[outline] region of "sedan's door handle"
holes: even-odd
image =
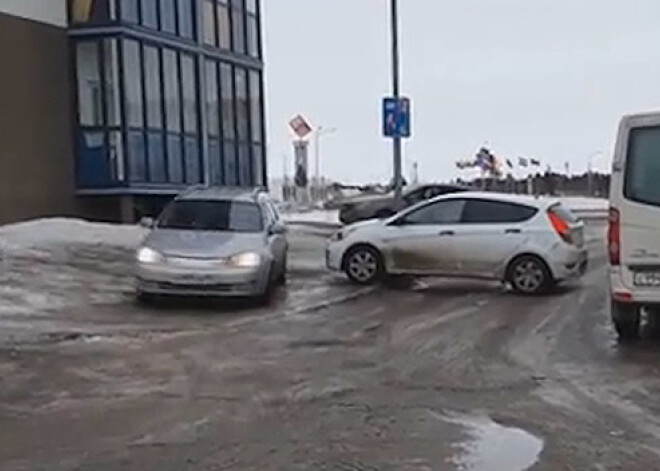
[[[505,232],[507,234],[519,234],[522,232],[521,229],[509,228],[511,229],[506,229]]]
[[[451,236],[455,235],[455,232],[451,230],[444,230],[439,233],[439,236]]]

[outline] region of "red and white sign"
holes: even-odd
[[[301,139],[303,139],[310,134],[313,130],[312,128],[302,115],[296,115],[289,123],[289,125],[295,134]]]

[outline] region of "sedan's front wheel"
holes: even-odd
[[[545,263],[538,257],[528,255],[519,257],[512,262],[508,271],[508,280],[516,292],[527,295],[532,295],[541,293],[545,291],[552,285],[553,281],[551,273]]]
[[[350,250],[345,259],[344,270],[351,281],[364,285],[373,284],[381,279],[384,271],[381,254],[377,250],[372,247],[366,246],[359,246]]]

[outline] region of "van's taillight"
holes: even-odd
[[[553,227],[559,236],[567,243],[571,244],[572,242],[569,223],[565,219],[552,209],[549,209],[547,213],[550,221]]]
[[[609,259],[611,265],[615,266],[620,264],[620,255],[621,245],[620,234],[621,236],[620,227],[620,213],[618,209],[614,208],[610,208],[609,213],[608,243]]]

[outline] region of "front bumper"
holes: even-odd
[[[248,269],[244,268],[232,268],[226,267],[211,269],[198,269],[174,267],[163,264],[157,265],[139,265],[136,274],[136,288],[138,292],[148,294],[186,296],[211,296],[246,297],[259,296],[267,291],[269,273],[267,267],[263,266]]]
[[[337,272],[342,270],[342,260],[344,251],[342,246],[335,242],[330,242],[327,246],[325,252],[325,263],[327,268],[332,271],[337,271]]]

